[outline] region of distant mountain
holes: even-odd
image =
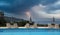
[[[51,21],[38,21],[35,23],[42,24],[49,24],[53,22]],[[60,21],[55,21],[55,24],[60,24]]]
[[[10,21],[14,22],[18,22],[23,20],[25,19],[19,19],[14,17],[10,17],[4,16],[4,19],[8,22],[12,22]]]

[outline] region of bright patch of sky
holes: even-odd
[[[32,12],[36,13],[35,14],[36,16],[36,14],[41,18],[50,18],[55,17],[56,18],[60,18],[60,9],[57,8],[58,6],[60,7],[60,0],[58,0],[58,1],[49,5],[44,5],[42,4],[36,5],[33,7],[32,8]],[[49,10],[49,9],[53,9],[51,8],[55,8],[57,9],[55,10]],[[48,12],[46,11],[48,10]],[[49,14],[49,12],[50,12],[50,13]]]

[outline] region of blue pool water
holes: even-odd
[[[60,29],[55,29],[47,28],[49,29],[45,28],[38,28],[40,29],[36,28],[27,28],[29,29],[25,28],[22,28],[18,29],[20,28],[17,28],[13,29],[0,29],[0,35],[60,35]]]

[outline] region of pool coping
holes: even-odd
[[[50,28],[48,27],[36,27],[39,28]],[[9,27],[0,27],[1,30],[1,28],[4,29]],[[17,27],[20,28],[27,28],[25,27]],[[34,27],[29,27],[32,28]]]

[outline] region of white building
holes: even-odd
[[[56,24],[55,22],[55,18],[53,16],[53,20],[51,24],[48,24],[48,27],[51,28],[59,28],[59,24]]]
[[[28,22],[25,26],[26,28],[30,28],[30,26]]]
[[[15,22],[12,26],[10,23],[6,23],[6,27],[11,28],[18,28],[17,22],[16,24]]]
[[[34,22],[33,28],[37,28],[37,24],[35,23]]]

